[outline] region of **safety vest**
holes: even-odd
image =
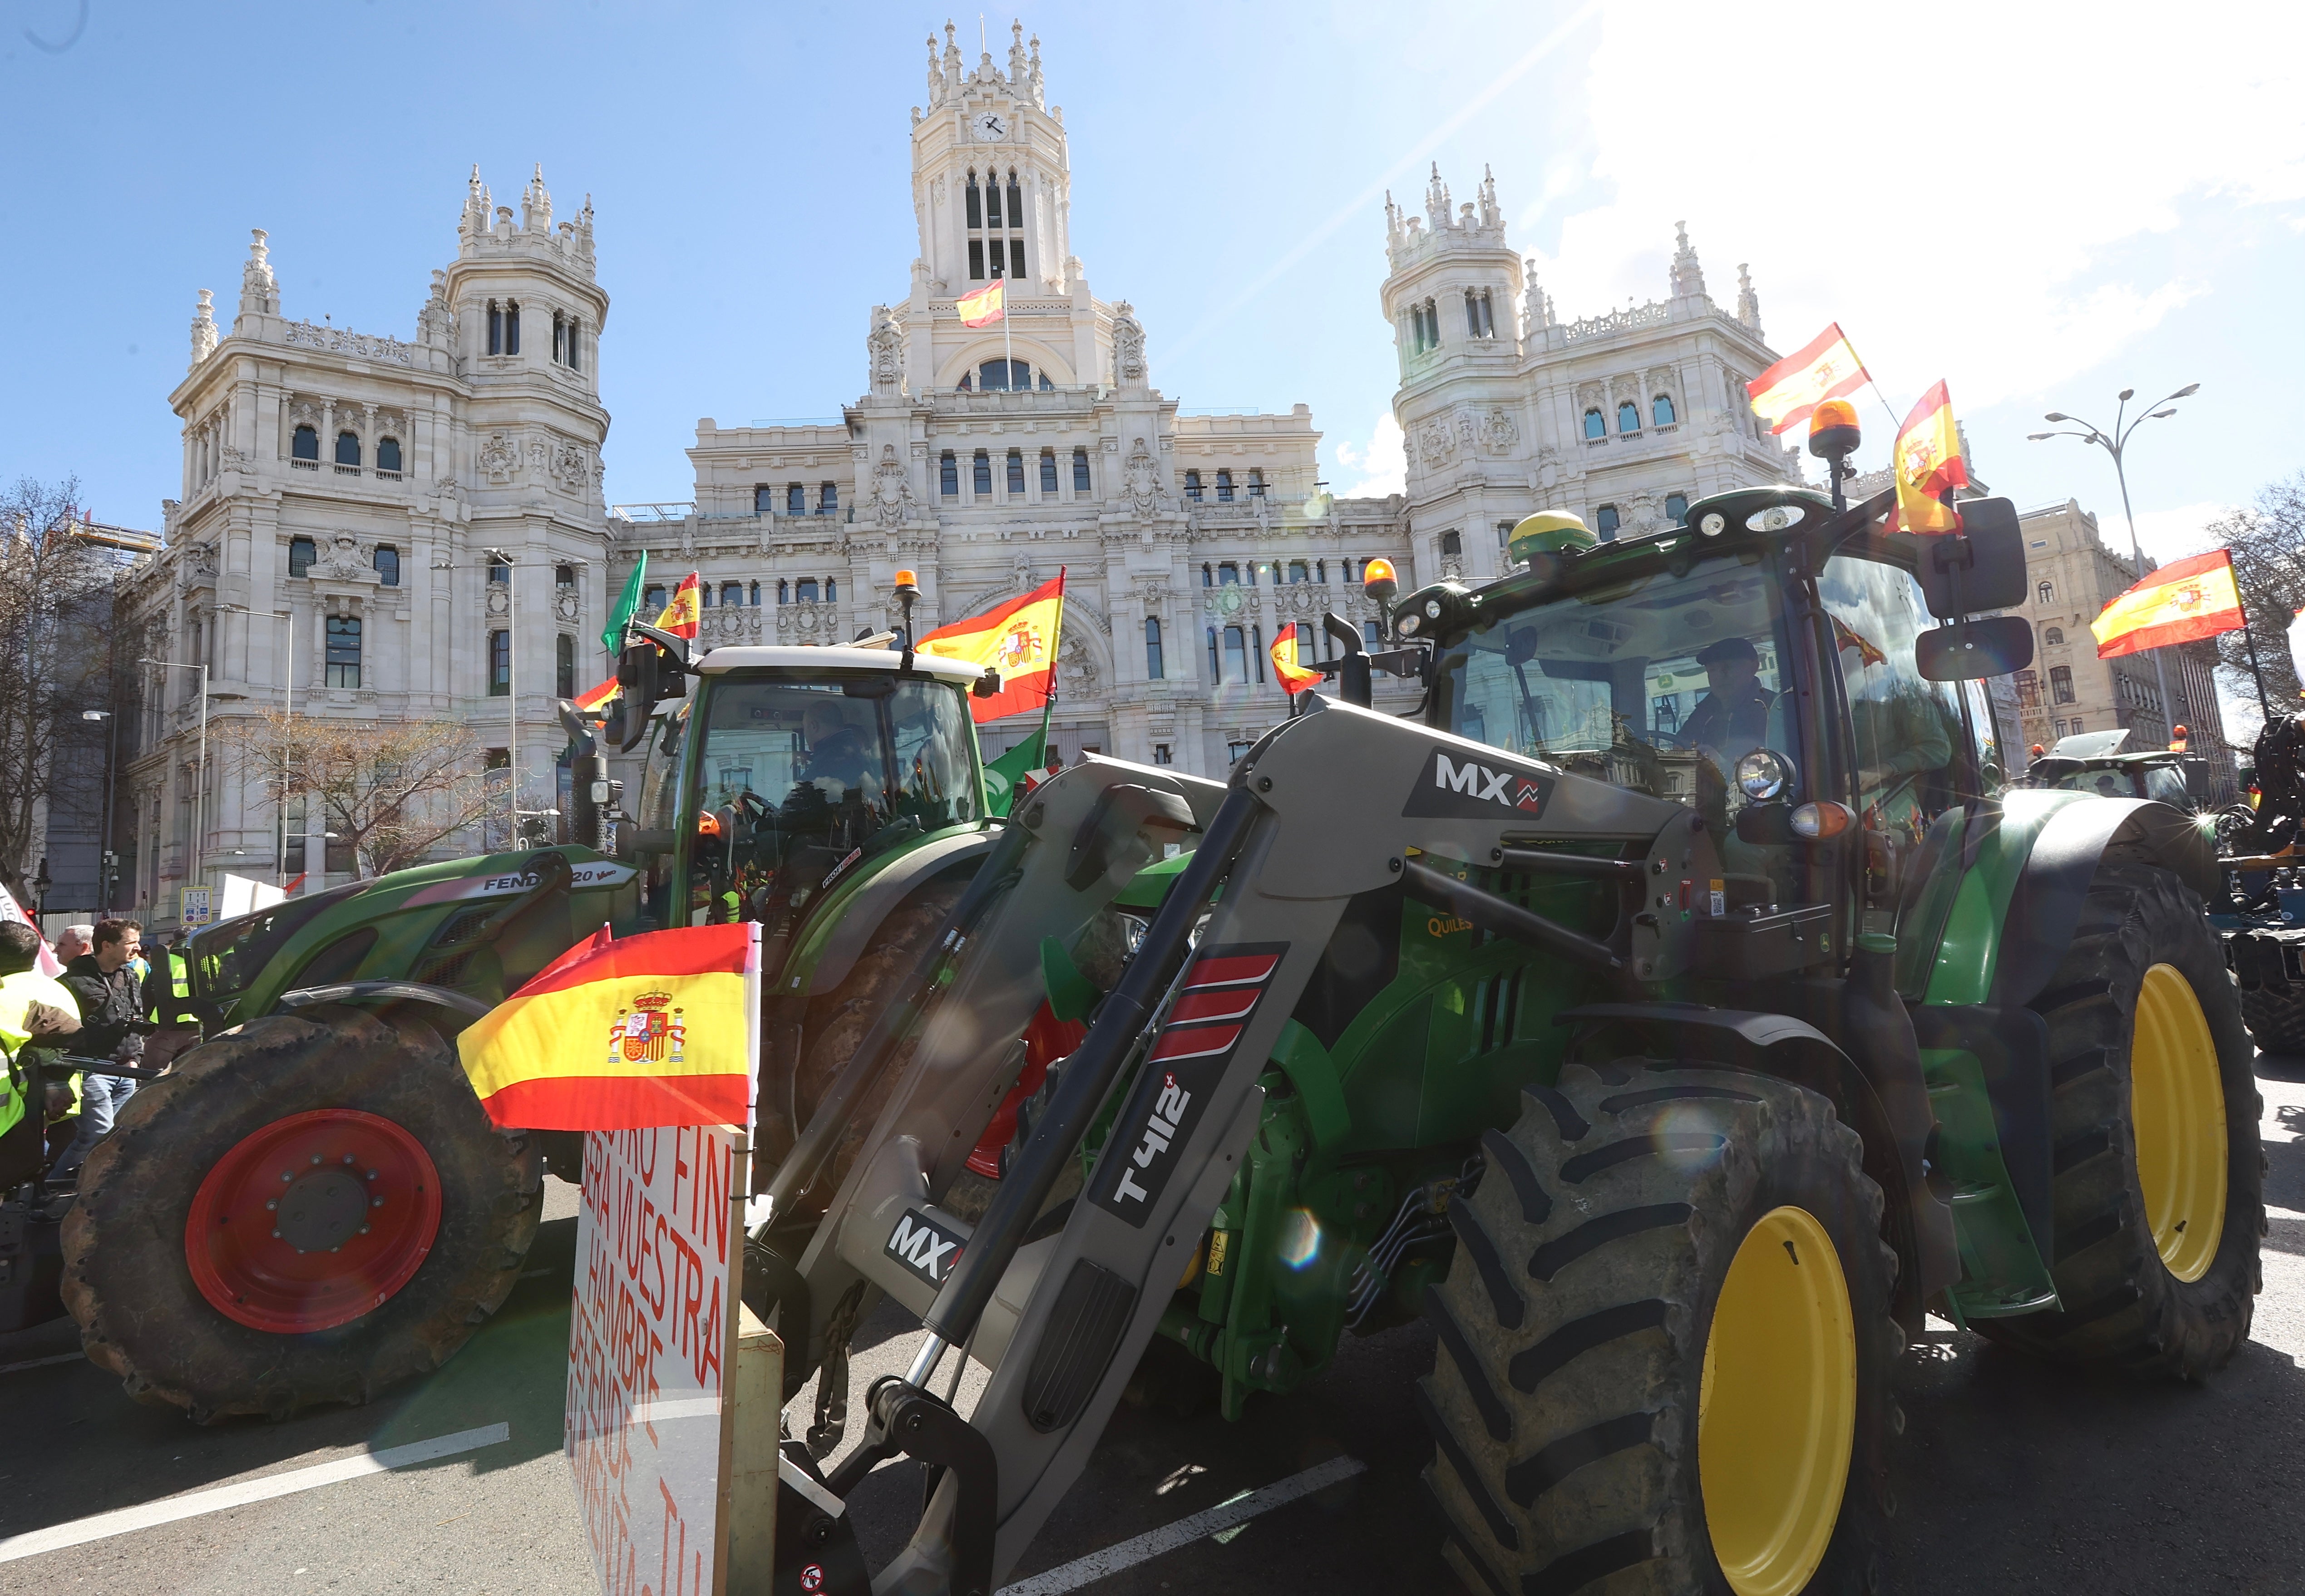
[[[77,999],[58,981],[27,970],[0,979],[0,1046],[6,1052],[4,1068],[0,1068],[0,1135],[14,1126],[27,1113],[30,1082],[17,1063],[17,1055],[30,1038],[28,1013],[30,1005],[37,1000],[77,1014]]]
[[[177,998],[188,998],[190,994],[189,968],[186,956],[181,949],[171,948],[166,955],[171,972],[172,991]]]

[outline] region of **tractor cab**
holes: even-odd
[[[2123,751],[2131,733],[2127,728],[2066,735],[2030,766],[2029,785],[2105,796],[2145,799],[2164,802],[2191,815],[2214,809],[2211,768],[2206,757],[2186,751],[2181,726],[2177,743],[2168,749]]]

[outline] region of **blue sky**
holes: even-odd
[[[1132,300],[1147,330],[1155,384],[1189,406],[1314,406],[1328,480],[1341,492],[1398,485],[1388,410],[1397,365],[1376,297],[1383,267],[1381,189],[1419,206],[1430,159],[1464,199],[1490,164],[1516,243],[1571,318],[1663,294],[1675,220],[1686,218],[1716,299],[1733,302],[1738,262],[1750,261],[1772,343],[1789,351],[1838,318],[1899,411],[1944,376],[1986,481],[2027,505],[2074,497],[2118,520],[2110,465],[2074,443],[2026,444],[2045,409],[2106,413],[2117,388],[2203,390],[2136,445],[2131,484],[2151,551],[2197,548],[2201,522],[2301,464],[2290,395],[2305,352],[2305,24],[2296,5],[2233,5],[2171,22],[2167,8],[2019,6],[1930,6],[1959,58],[1918,60],[1901,11],[1858,9],[1813,38],[1797,11],[1676,4],[1377,5],[1042,6],[1022,13],[1073,141],[1073,242],[1100,296]],[[0,0],[0,207],[16,235],[1,272],[16,322],[0,397],[0,478],[76,476],[99,519],[151,527],[179,479],[177,429],[165,396],[183,372],[195,289],[213,287],[227,324],[251,226],[267,227],[288,315],[408,337],[433,267],[446,263],[472,163],[507,204],[539,160],[564,217],[591,194],[610,314],[600,354],[612,501],[685,498],[694,420],[831,415],[860,392],[868,307],[903,295],[916,242],[907,191],[908,108],[923,98],[924,38],[948,13],[919,8],[336,0],[325,5]],[[1868,398],[1864,465],[1881,463],[1891,423]],[[985,14],[999,57],[1010,13]]]

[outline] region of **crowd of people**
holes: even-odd
[[[188,990],[179,947],[166,943],[147,950],[140,923],[123,918],[64,928],[53,949],[63,968],[55,978],[39,972],[42,939],[37,929],[21,921],[0,922],[0,1035],[13,1078],[0,1093],[0,1104],[13,1099],[38,1125],[52,1185],[73,1183],[85,1159],[113,1128],[143,1079],[166,1070],[174,1053],[197,1034],[196,1023],[182,1001]]]

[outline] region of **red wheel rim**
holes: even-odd
[[[226,1318],[257,1329],[277,1333],[311,1332],[343,1325],[382,1305],[414,1275],[438,1235],[441,1207],[438,1170],[420,1142],[398,1124],[362,1111],[330,1108],[283,1117],[245,1137],[213,1166],[194,1196],[185,1231],[186,1258],[193,1280],[205,1299]]]

